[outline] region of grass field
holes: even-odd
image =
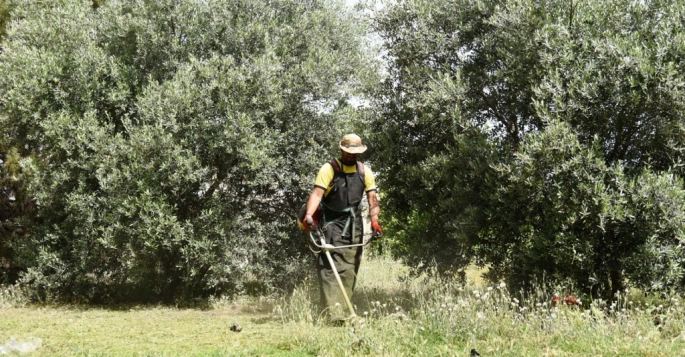
[[[26,356],[343,356],[362,355],[385,356],[468,356],[473,347],[486,356],[685,356],[684,311],[677,296],[651,302],[640,296],[620,296],[617,302],[596,301],[584,308],[551,307],[547,300],[553,292],[540,292],[524,299],[512,296],[503,285],[488,286],[479,280],[477,270],[470,271],[468,284],[464,286],[427,277],[408,278],[406,268],[387,258],[370,258],[363,264],[355,301],[360,319],[343,327],[330,327],[317,323],[315,284],[307,282],[289,298],[233,301],[213,301],[207,309],[193,309],[147,306],[109,309],[68,306],[36,306],[23,304],[6,293],[0,295],[0,344],[14,336],[17,340],[42,339],[41,347]],[[229,330],[234,322],[244,327],[240,334]]]

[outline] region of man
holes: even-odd
[[[304,222],[312,222],[312,217],[321,204],[321,217],[319,222],[325,235],[327,243],[337,246],[349,245],[362,243],[363,235],[363,227],[360,204],[366,191],[372,230],[377,234],[383,234],[378,220],[380,209],[374,176],[372,172],[356,159],[368,148],[362,144],[361,138],[354,134],[346,134],[339,143],[341,157],[324,164],[319,171],[315,180],[315,186],[307,202]],[[344,321],[346,303],[325,253],[321,251],[317,258],[317,270],[319,277],[322,307],[326,309],[332,322]],[[351,299],[355,285],[363,248],[358,247],[335,249],[330,252],[347,295]]]

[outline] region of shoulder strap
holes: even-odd
[[[341,172],[341,168],[336,159],[331,159],[329,162],[329,164],[333,167],[334,171],[334,173],[338,173]]]
[[[362,185],[365,185],[365,168],[362,162],[357,161],[357,171],[362,182]]]
[[[329,163],[333,168],[335,173],[337,173],[341,172],[341,168],[337,160],[333,159],[329,161]],[[358,161],[356,162],[357,166],[357,172],[363,177],[365,173],[365,168],[362,162]]]
[[[333,167],[334,173],[333,178],[329,184],[329,188],[333,187],[339,179],[341,175],[342,170],[336,159],[331,159],[328,163]]]
[[[326,196],[328,194],[328,190],[330,190],[342,176],[346,176],[342,169],[340,163],[336,159],[332,159],[328,162],[334,170],[334,174],[333,178],[329,184],[328,189],[326,192]],[[365,178],[365,167],[362,162],[358,161],[356,163],[357,172],[362,185],[364,188],[366,183]]]
[[[365,182],[365,168],[362,162],[358,161],[356,162],[357,170],[358,174],[359,173],[360,177],[362,180],[362,182]],[[337,160],[333,159],[329,161],[329,163],[332,167],[334,170],[335,176],[339,176],[337,175],[342,172],[342,170]],[[337,178],[333,180],[335,181]]]

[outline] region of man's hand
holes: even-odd
[[[312,216],[310,215],[306,215],[305,218],[304,223],[305,227],[309,230],[314,226],[314,221]]]
[[[374,235],[378,236],[382,236],[383,233],[378,221],[372,221],[372,223],[371,223],[374,234]]]

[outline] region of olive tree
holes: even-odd
[[[266,293],[289,288],[306,273],[309,262],[294,223],[295,212],[311,187],[314,171],[344,130],[355,123],[357,113],[347,100],[376,73],[373,63],[364,51],[364,22],[341,3],[318,1],[125,1],[107,0],[95,6],[81,1],[24,4],[16,9],[16,19],[9,28],[5,51],[0,55],[0,119],[3,147],[15,149],[21,157],[22,181],[36,207],[30,235],[25,242],[13,242],[15,251],[21,250],[21,265],[28,269],[22,280],[33,288],[36,297],[93,301],[152,300],[172,301],[215,294]]]
[[[434,262],[445,271],[459,270],[472,262],[491,265],[491,279],[507,279],[517,287],[549,276],[551,283],[571,282],[588,293],[609,295],[623,288],[627,278],[641,286],[683,286],[677,275],[683,264],[665,264],[681,248],[682,230],[673,209],[653,209],[656,197],[667,197],[670,206],[679,207],[682,149],[685,145],[683,94],[683,2],[673,1],[630,2],[585,0],[579,1],[534,0],[514,1],[481,0],[442,0],[434,1],[398,1],[376,14],[375,27],[385,43],[388,78],[376,91],[374,105],[379,120],[370,126],[384,146],[374,159],[383,164],[385,203],[393,214],[399,250],[411,263]],[[666,284],[656,282],[657,273],[639,274],[637,262],[649,256],[658,256],[655,271],[670,271]],[[654,222],[665,222],[666,228],[655,229]]]
[[[8,0],[2,0],[0,3],[0,43],[5,38],[7,25],[11,18],[10,15],[10,8]]]
[[[683,240],[685,196],[682,180],[670,172],[657,173],[647,169],[631,177],[621,165],[607,165],[603,159],[600,139],[592,146],[581,145],[576,132],[566,123],[553,122],[539,133],[526,136],[513,160],[495,165],[497,173],[488,201],[486,230],[481,231],[477,252],[486,258],[491,267],[488,274],[492,280],[506,279],[511,287],[529,289],[542,284],[569,284],[575,289],[597,296],[610,297],[626,288],[626,278],[635,286],[645,290],[682,289],[684,266],[680,255]]]

